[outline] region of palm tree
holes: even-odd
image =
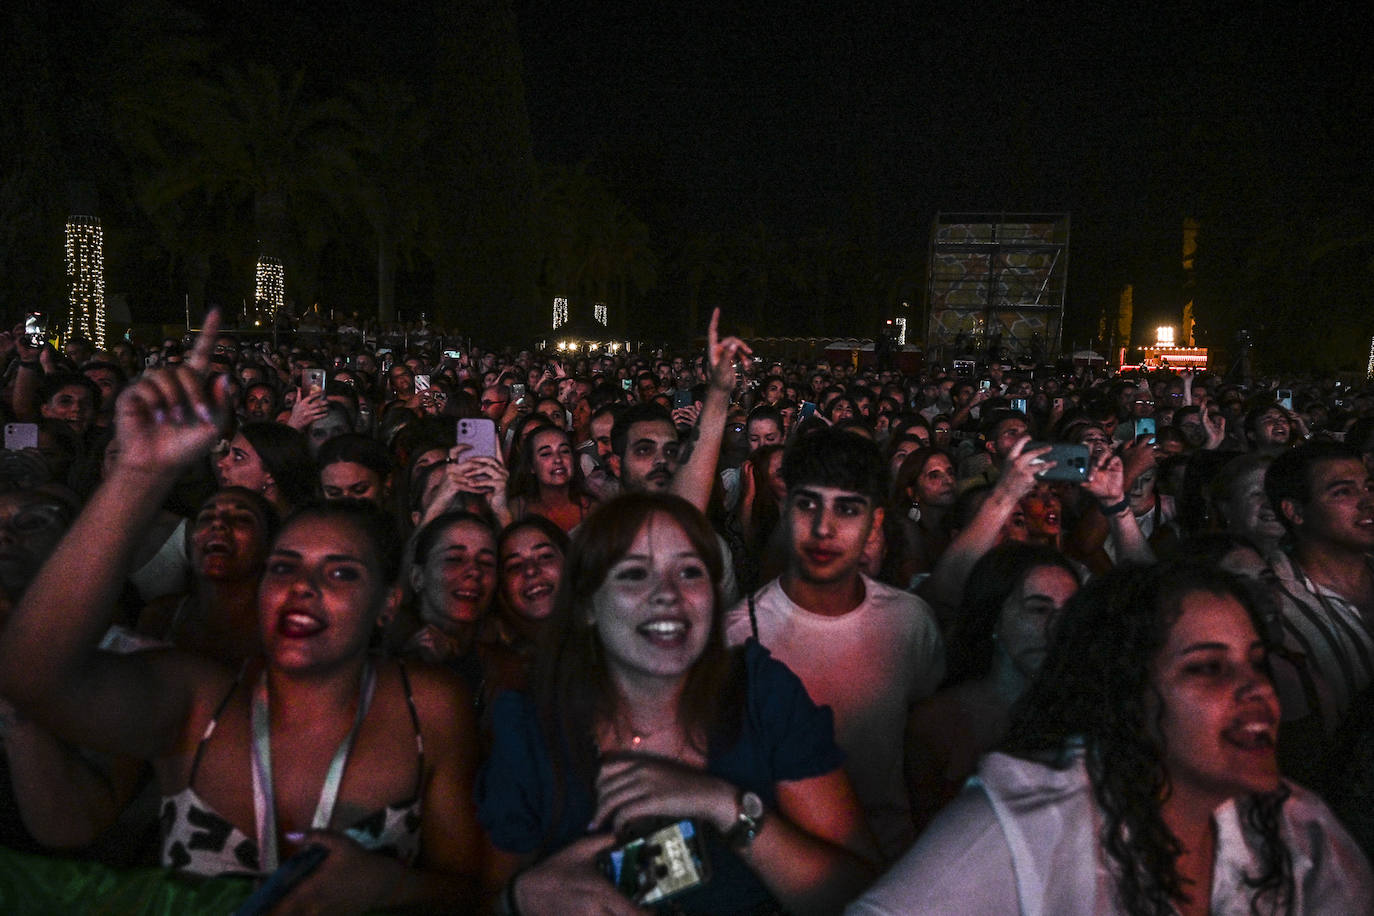
[[[358,168],[350,151],[357,145],[348,129],[350,110],[340,99],[312,100],[307,97],[303,71],[285,80],[271,67],[249,63],[241,69],[227,67],[215,79],[199,79],[174,89],[170,97],[146,100],[144,126],[132,138],[152,171],[137,198],[168,237],[207,240],[225,229],[242,245],[242,227],[250,226],[260,254],[275,256],[287,265],[287,283],[309,301],[313,297],[318,259],[333,229],[331,218],[345,210],[348,189]]]
[[[435,216],[432,196],[425,181],[424,150],[428,137],[428,120],[409,91],[398,82],[384,80],[374,83],[355,82],[349,86],[349,123],[355,135],[358,179],[355,185],[353,201],[373,230],[377,256],[377,316],[381,322],[395,321],[395,274],[398,259],[412,254],[432,231]]]

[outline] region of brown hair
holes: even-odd
[[[742,653],[725,648],[718,597],[724,562],[714,532],[701,512],[679,496],[657,493],[629,493],[604,504],[581,525],[573,539],[537,663],[534,694],[539,719],[557,774],[567,774],[589,785],[595,777],[597,750],[594,737],[597,725],[616,721],[621,702],[606,666],[598,634],[589,617],[593,597],[614,565],[629,552],[637,536],[654,515],[665,515],[681,528],[707,567],[716,595],[716,609],[704,652],[688,670],[677,717],[694,748],[705,755],[708,743],[736,741],[743,717],[744,681]],[[559,807],[565,781],[559,777]]]

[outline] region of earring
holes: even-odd
[[[922,516],[920,507],[917,503],[913,502],[907,513],[907,517],[914,523],[919,522]]]

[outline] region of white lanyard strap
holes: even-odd
[[[269,700],[265,670],[255,688],[251,711],[251,721],[253,734],[252,775],[260,871],[266,873],[276,870],[278,863],[276,817],[271,758]],[[314,830],[327,829],[338,797],[344,769],[353,743],[370,706],[375,688],[375,670],[370,662],[365,664],[358,707],[353,725],[336,750],[327,772],[311,825]]]

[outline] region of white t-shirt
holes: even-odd
[[[1063,770],[993,752],[986,756],[961,795],[936,818],[908,854],[846,911],[847,916],[898,916],[902,914],[992,914],[1116,916],[1124,912],[1116,898],[1115,867],[1101,841],[1105,815],[1097,804],[1080,754]],[[1282,807],[1279,835],[1290,853],[1294,888],[1292,914],[1368,914],[1374,894],[1374,877],[1357,845],[1317,796],[1289,783],[1291,794]],[[1249,916],[1252,892],[1244,877],[1261,871],[1256,839],[1248,832],[1238,801],[1228,801],[1212,813],[1217,843],[1212,876],[1211,913],[1221,916]]]
[[[754,595],[760,643],[800,677],[813,701],[831,708],[835,717],[837,742],[847,755],[845,767],[886,860],[898,857],[915,838],[903,769],[906,720],[913,703],[932,694],[944,675],[944,651],[939,629],[929,607],[922,599],[864,576],[864,600],[854,609],[837,617],[814,613],[794,604],[775,579]],[[740,644],[752,634],[747,600],[735,606],[726,616],[725,632],[728,644]]]

